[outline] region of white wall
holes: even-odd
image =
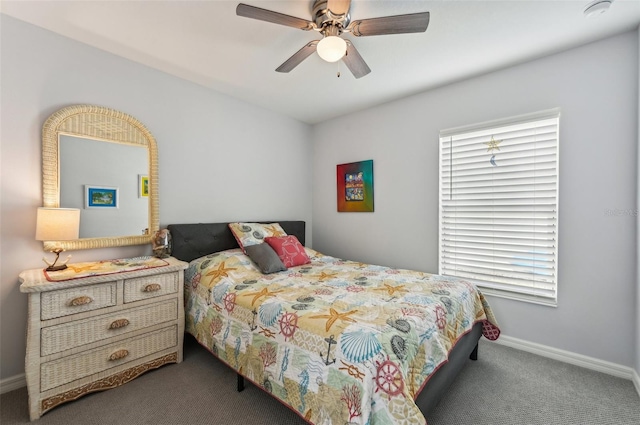
[[[438,133],[443,129],[560,107],[559,305],[555,308],[491,297],[490,301],[505,335],[585,355],[630,367],[634,365],[636,330],[636,219],[632,214],[606,215],[605,210],[633,210],[636,206],[637,133],[638,127],[638,34],[634,31],[565,52],[440,88],[316,125],[313,129],[314,151],[313,235],[315,249],[331,255],[437,273],[438,250]],[[336,213],[336,164],[374,159],[375,213]],[[341,138],[329,138],[325,134],[338,134]]]
[[[160,212],[161,227],[171,223],[210,222],[256,219],[300,219],[311,223],[311,163],[310,126],[70,40],[0,14],[1,48],[1,174],[0,294],[1,358],[0,379],[6,379],[23,373],[24,366],[27,296],[19,292],[18,274],[25,269],[42,267],[43,246],[34,240],[36,208],[42,205],[41,178],[41,128],[47,117],[60,108],[74,104],[87,103],[114,108],[135,116],[149,128],[158,141]],[[114,249],[76,251],[72,261],[88,261],[146,254],[151,252],[149,245]],[[309,225],[307,240],[311,242]]]

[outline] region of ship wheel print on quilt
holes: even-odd
[[[444,330],[446,326],[446,313],[444,309],[441,305],[437,305],[435,309],[436,319],[436,324],[440,330]]]
[[[404,389],[404,383],[401,372],[398,366],[387,357],[387,359],[381,362],[376,361],[377,371],[375,380],[377,388],[376,389],[376,393],[380,390],[388,395],[389,399],[402,393]]]
[[[227,312],[232,313],[235,307],[236,303],[236,294],[234,293],[229,293],[225,295],[223,300],[225,309]]]
[[[283,314],[279,320],[280,332],[284,337],[286,342],[289,338],[293,338],[295,332],[298,327],[297,322],[298,324],[298,317],[296,313],[290,313],[286,312],[288,313]]]

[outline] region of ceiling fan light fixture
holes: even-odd
[[[317,52],[320,57],[324,60],[328,62],[336,62],[340,60],[346,53],[347,45],[344,39],[337,36],[328,36],[320,40],[317,46]]]

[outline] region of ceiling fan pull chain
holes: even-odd
[[[340,62],[342,61],[337,61],[338,70],[337,72],[337,76],[339,79],[341,75],[340,70]]]

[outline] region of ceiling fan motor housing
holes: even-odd
[[[417,33],[426,31],[429,21],[430,12],[423,12],[366,19],[351,21],[350,12],[351,0],[314,0],[312,10],[313,21],[241,3],[236,7],[236,15],[291,27],[306,31],[314,30],[320,32],[324,37],[320,40],[315,40],[308,42],[275,70],[284,73],[289,72],[316,51],[320,57],[329,62],[343,60],[355,78],[360,78],[370,73],[370,69],[351,41],[343,39],[340,35],[345,31],[356,37],[392,34]]]
[[[328,8],[328,0],[316,0],[313,5],[312,14],[314,21],[318,28],[321,28],[321,32],[325,35],[339,35],[342,31],[342,30],[348,26],[351,20],[349,12],[342,15],[332,13]],[[333,30],[332,27],[338,28],[338,31]],[[327,33],[325,34],[325,30],[330,31],[331,34]]]

